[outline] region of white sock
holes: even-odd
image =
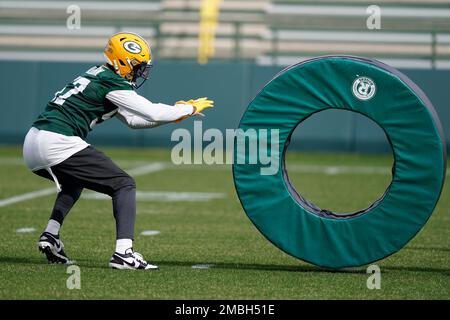
[[[53,235],[58,235],[61,227],[60,223],[58,221],[51,219],[48,222],[47,226],[45,230],[45,232],[48,232],[52,234]]]
[[[116,242],[116,247],[115,251],[121,254],[125,254],[125,251],[130,248],[132,248],[133,243],[132,239],[117,239]]]

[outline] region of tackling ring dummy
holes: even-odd
[[[446,154],[444,137],[440,122],[432,104],[419,87],[398,70],[375,60],[349,56],[327,56],[311,59],[284,69],[262,89],[249,105],[241,120],[239,128],[243,130],[279,129],[279,170],[274,174],[262,175],[260,170],[264,165],[235,160],[240,157],[249,158],[249,154],[238,154],[235,140],[233,174],[236,191],[247,215],[260,232],[277,247],[290,255],[319,266],[330,268],[338,268],[360,266],[382,259],[398,251],[416,235],[429,219],[439,198],[444,182],[446,166]],[[342,109],[360,113],[377,123],[384,131],[392,149],[394,160],[392,171],[392,181],[383,195],[368,207],[355,212],[340,214],[324,210],[309,202],[297,193],[289,180],[284,161],[284,156],[292,134],[296,127],[311,115],[327,109]]]

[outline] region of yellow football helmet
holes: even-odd
[[[109,39],[104,51],[104,55],[108,64],[113,68],[116,73],[131,82],[137,88],[139,87],[148,79],[152,60],[152,56],[150,47],[146,41],[140,36],[133,33],[121,32],[113,35]],[[141,83],[137,84],[139,78],[143,79]]]

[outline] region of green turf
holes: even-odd
[[[349,272],[332,272],[307,264],[285,254],[262,237],[244,214],[235,193],[229,166],[170,166],[162,171],[136,177],[138,191],[188,191],[225,193],[226,198],[202,202],[138,202],[135,248],[150,261],[161,266],[158,272],[108,270],[107,263],[114,248],[114,224],[110,201],[80,199],[66,220],[62,233],[67,252],[81,269],[81,290],[69,290],[66,286],[66,266],[48,264],[36,248],[36,241],[48,218],[55,194],[6,206],[0,208],[0,299],[259,299],[448,299],[450,295],[450,205],[449,184],[445,186],[439,203],[432,217],[420,233],[401,251],[384,260],[377,262],[381,269],[381,290],[368,290],[366,284],[368,276],[363,268]],[[290,177],[298,189],[309,199],[325,208],[343,211],[358,209],[377,197],[389,182],[389,175],[348,173],[331,175],[322,172],[308,173],[292,170]],[[2,147],[0,151],[0,199],[46,188],[54,187],[52,183],[30,173],[20,161],[21,148]],[[392,164],[390,157],[334,154],[305,154],[289,152],[287,166],[318,166],[332,165],[388,167]],[[106,149],[107,153],[127,170],[154,161],[170,162],[170,153],[164,150]],[[160,230],[161,234],[154,236],[139,236],[142,230]],[[215,264],[211,269],[191,269],[192,264]],[[16,233],[16,228],[32,227],[37,230],[33,233]]]

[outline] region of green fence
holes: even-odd
[[[262,66],[251,63],[212,63],[202,66],[192,62],[166,61],[157,63],[152,70],[151,78],[138,92],[154,102],[172,103],[178,100],[207,96],[215,100],[215,110],[207,110],[207,117],[203,119],[203,128],[233,129],[237,127],[239,120],[247,105],[258,91],[279,71],[280,67]],[[54,94],[91,65],[84,63],[0,61],[0,67],[4,75],[0,80],[1,93],[0,144],[21,144],[30,125]],[[311,118],[297,130],[292,140],[292,147],[308,150],[334,150],[365,152],[383,152],[389,149],[381,129],[362,116],[350,112],[330,110]],[[172,124],[149,130],[130,130],[117,120],[113,119],[99,125],[87,138],[90,143],[105,145],[121,145],[141,147],[156,146],[171,146],[170,138],[172,131],[179,126],[193,130],[193,122],[189,120],[178,125]],[[450,140],[450,95],[449,91],[450,71],[440,70],[402,70],[423,89],[433,103],[441,119],[448,144]]]

